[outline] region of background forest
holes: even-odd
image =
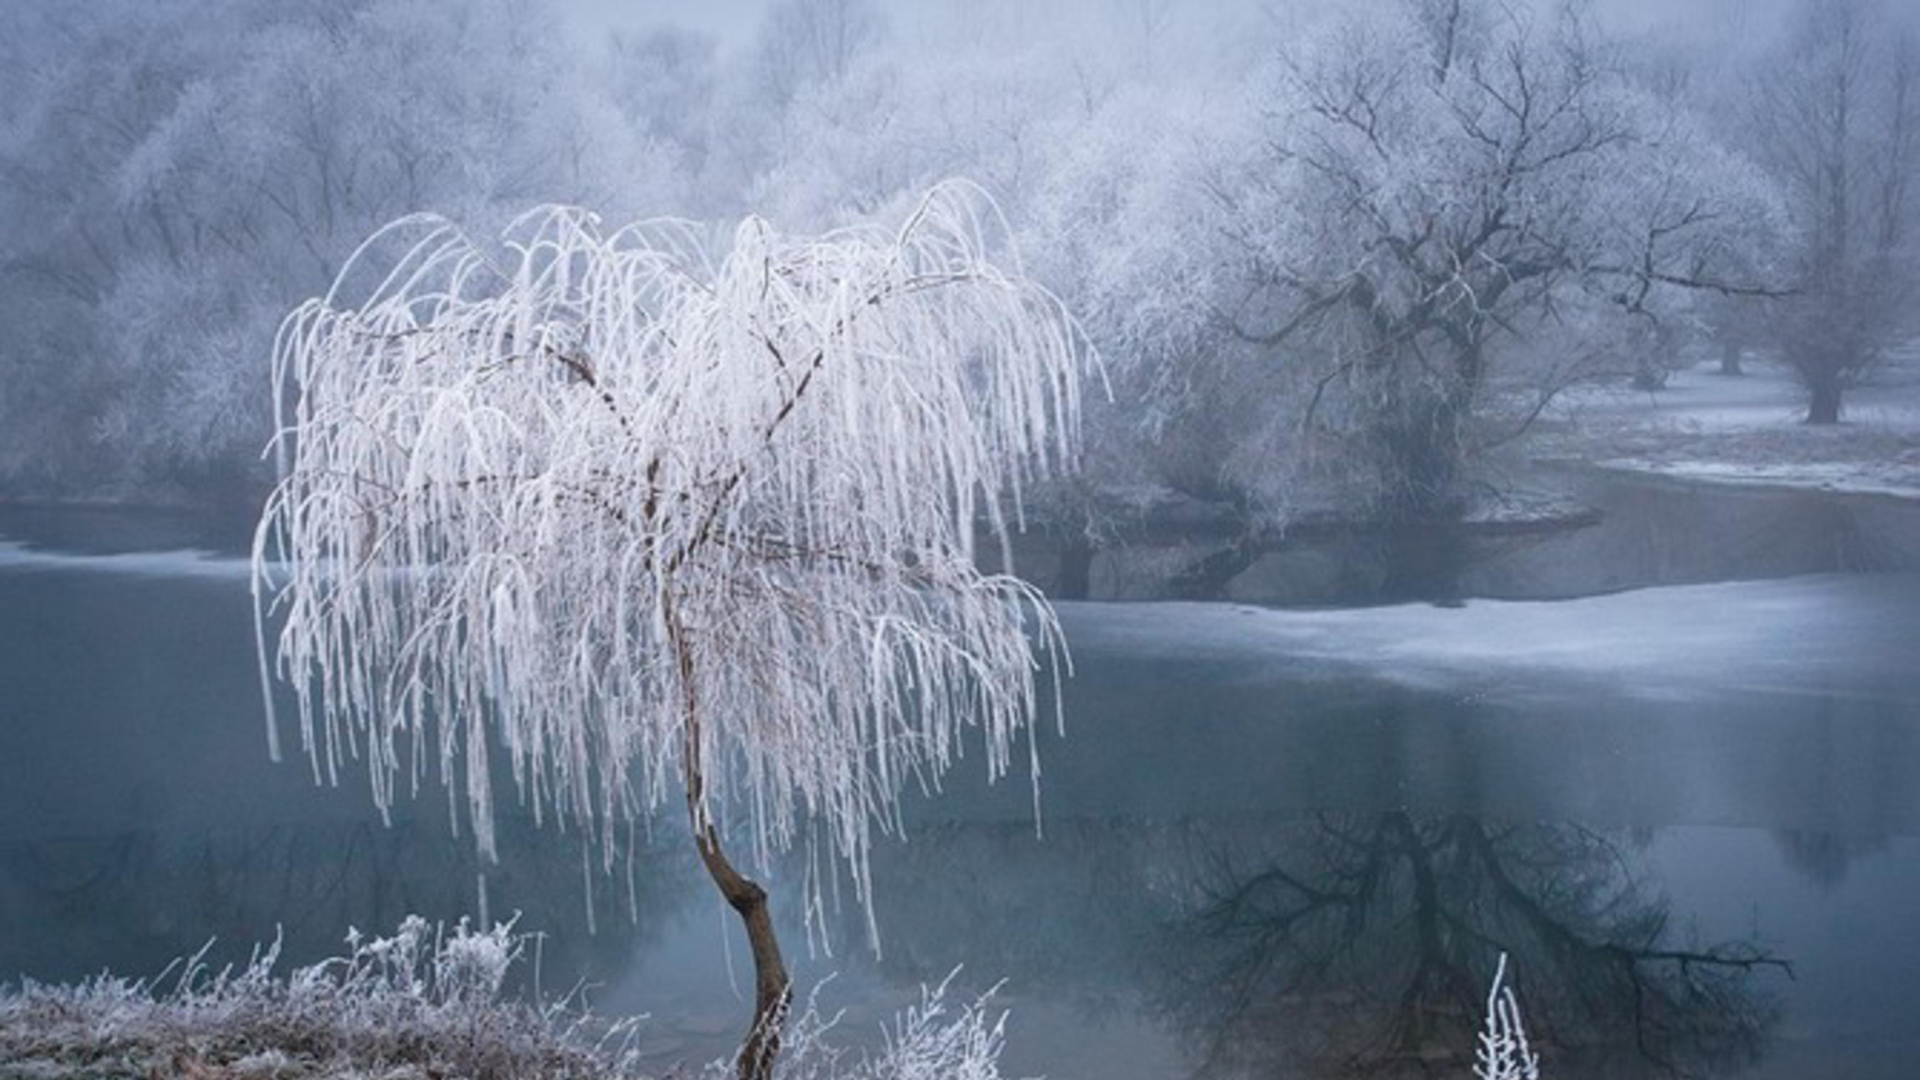
[[[1052,497],[1081,521],[1167,497],[1200,499],[1270,525],[1316,509],[1387,520],[1453,515],[1473,496],[1487,453],[1519,436],[1561,390],[1595,380],[1657,386],[1674,365],[1757,352],[1798,372],[1810,422],[1839,420],[1847,391],[1914,328],[1920,101],[1911,13],[1873,0],[1808,0],[1789,6],[1699,6],[1685,31],[1624,32],[1586,6],[1438,0],[1248,6],[1124,0],[1055,4],[780,0],[730,37],[607,18],[547,0],[361,0],[322,4],[151,2],[5,5],[0,20],[0,390],[0,496],[254,504],[265,487],[272,336],[285,311],[326,287],[363,236],[400,214],[434,208],[486,235],[534,203],[580,203],[614,222],[661,214],[723,223],[753,209],[790,231],[899,218],[931,181],[966,175],[996,196],[1031,270],[1069,304],[1102,349],[1113,397],[1091,416],[1086,479]]]

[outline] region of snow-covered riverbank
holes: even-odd
[[[1883,366],[1870,383],[1848,391],[1841,424],[1824,426],[1804,424],[1805,394],[1788,369],[1772,363],[1750,362],[1743,376],[1725,376],[1709,363],[1674,373],[1661,390],[1649,392],[1617,387],[1571,391],[1548,413],[1529,449],[1535,457],[1689,480],[1873,494],[1920,500],[1920,356],[1902,355]]]
[[[1239,680],[1365,675],[1420,689],[1487,693],[1487,688],[1553,682],[1568,693],[1597,679],[1630,693],[1672,699],[1740,692],[1795,693],[1807,688],[1862,687],[1898,681],[1910,673],[1920,576],[1900,575],[1833,575],[1653,588],[1561,601],[1470,600],[1452,608],[1420,603],[1357,609],[1287,610],[1205,603],[1067,604],[1061,611],[1071,639],[1078,648],[1155,658],[1205,657]]]

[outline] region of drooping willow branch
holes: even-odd
[[[940,776],[977,730],[990,776],[1007,772],[1015,742],[1037,713],[1040,665],[1061,643],[1045,599],[1016,579],[979,573],[972,556],[978,522],[1005,543],[1024,488],[1073,462],[1090,349],[1059,303],[1005,258],[997,212],[975,188],[937,187],[903,228],[788,237],[750,218],[713,254],[688,226],[647,224],[608,232],[584,211],[548,208],[522,218],[488,249],[438,219],[410,219],[369,240],[328,295],[295,311],[275,347],[282,474],[255,541],[264,654],[294,693],[304,749],[325,777],[361,752],[382,809],[432,767],[491,852],[495,752],[532,811],[586,827],[611,861],[615,827],[689,795],[695,829],[744,830],[760,866],[808,827],[849,867],[863,901],[874,829],[890,830],[902,785]],[[376,252],[413,231],[425,233],[393,262],[376,268]]]

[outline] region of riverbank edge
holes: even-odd
[[[125,1077],[173,1077],[195,1080],[427,1080],[455,1076],[481,1080],[641,1080],[633,1038],[638,1020],[604,1022],[569,1000],[538,1008],[501,992],[529,939],[509,922],[478,930],[463,919],[449,927],[409,915],[390,938],[348,931],[346,954],[282,972],[280,939],[255,948],[249,963],[216,969],[204,962],[208,950],[178,960],[153,979],[131,979],[104,972],[74,984],[24,983],[0,986],[0,1080],[101,1080]]]
[[[1003,562],[999,545],[983,532],[978,551],[983,570],[1018,574],[1057,600],[1130,601],[1224,601],[1274,606],[1363,606],[1400,602],[1451,602],[1466,598],[1458,581],[1457,567],[1490,545],[1574,534],[1602,523],[1605,515],[1579,493],[1586,478],[1601,477],[1675,491],[1738,494],[1812,494],[1857,504],[1920,508],[1920,491],[1865,489],[1774,474],[1761,478],[1698,476],[1640,463],[1552,457],[1536,457],[1511,470],[1501,485],[1484,485],[1476,503],[1453,517],[1397,522],[1345,516],[1331,509],[1303,513],[1278,523],[1250,520],[1235,506],[1164,492],[1123,505],[1118,496],[1103,501],[1097,530],[1040,509],[1029,514],[1026,528],[1012,537],[1010,566]],[[252,535],[253,518],[230,503],[213,506],[154,501],[0,498],[0,522],[14,518],[6,538],[26,545],[95,554],[184,549],[243,554]]]

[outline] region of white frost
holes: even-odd
[[[1514,991],[1506,979],[1508,957],[1502,952],[1489,992],[1483,1029],[1479,1036],[1474,1073],[1478,1080],[1540,1080],[1539,1055],[1530,1049]]]
[[[79,554],[35,548],[18,542],[0,540],[0,570],[88,572],[150,577],[243,580],[249,575],[246,560],[220,556],[211,552],[190,549],[171,551],[133,552],[109,554]]]
[[[1920,580],[1911,575],[1823,575],[1767,581],[1665,587],[1560,601],[1473,600],[1457,608],[1417,604],[1345,610],[1280,610],[1207,603],[1063,604],[1062,616],[1081,651],[1131,653],[1162,658],[1199,656],[1230,663],[1247,679],[1267,670],[1360,671],[1416,687],[1478,689],[1497,681],[1532,679],[1544,686],[1568,677],[1601,681],[1632,696],[1681,698],[1740,689],[1796,693],[1903,678],[1911,667],[1910,641]]]
[[[592,830],[609,862],[625,843],[616,833],[690,787],[694,827],[746,824],[761,867],[809,822],[851,870],[863,902],[873,829],[890,830],[904,785],[936,785],[978,727],[990,777],[1007,772],[1016,737],[1036,712],[1036,664],[1025,626],[1032,619],[1048,652],[1059,638],[1046,601],[1024,582],[975,569],[974,529],[984,519],[1004,544],[1022,488],[1072,463],[1088,348],[1052,295],[987,257],[1004,224],[972,186],[935,188],[896,234],[867,228],[794,239],[751,217],[717,255],[690,225],[652,222],[609,232],[584,211],[547,208],[520,219],[493,252],[437,218],[407,219],[368,242],[331,292],[288,317],[276,353],[283,475],[256,536],[256,596],[278,616],[277,668],[298,698],[302,739],[318,773],[333,777],[346,757],[365,755],[383,809],[434,761],[451,800],[462,787],[480,846],[493,848],[489,753],[503,747],[520,797],[536,811]],[[410,231],[421,238],[397,261],[376,271],[370,251]]]

